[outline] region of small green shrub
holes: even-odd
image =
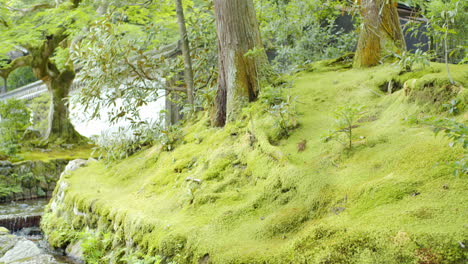
[[[288,95],[284,100],[277,104],[272,105],[268,111],[272,115],[274,119],[274,127],[278,130],[278,134],[276,138],[277,140],[282,139],[289,137],[293,129],[298,128],[297,113],[295,103],[296,99]]]
[[[7,155],[12,156],[16,155],[20,149],[21,145],[21,139],[24,132],[30,125],[30,112],[23,101],[14,99],[9,100],[0,102],[0,151]]]
[[[324,141],[327,142],[334,140],[340,143],[349,149],[352,149],[353,129],[357,127],[356,122],[363,116],[364,112],[363,109],[365,108],[362,106],[344,106],[336,109],[334,113],[335,117],[335,125],[334,129],[329,131],[328,135],[324,136]]]
[[[423,68],[430,65],[431,56],[429,53],[425,52],[420,49],[415,49],[417,50],[413,53],[409,51],[404,51],[400,54],[394,53],[393,56],[397,58],[397,62],[395,64],[399,65],[400,71],[401,73],[408,72],[412,71],[416,65],[420,65]]]

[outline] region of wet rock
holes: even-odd
[[[44,254],[41,254],[28,259],[27,259],[12,263],[13,264],[59,264],[52,256]]]
[[[0,237],[2,235],[6,235],[10,233],[8,229],[4,227],[1,227],[0,225]]]
[[[18,237],[11,235],[1,235],[0,238],[0,257],[2,256],[8,251],[13,248],[19,239]]]
[[[51,212],[57,212],[59,208],[60,205],[63,205],[64,198],[65,196],[65,192],[68,187],[68,185],[65,181],[61,181],[59,184],[58,190],[55,196],[53,197],[51,202],[50,205]]]
[[[41,251],[36,245],[34,242],[27,240],[21,240],[17,242],[13,248],[6,252],[4,256],[0,259],[0,263],[3,262],[7,264],[10,263],[14,263],[12,262],[27,260],[37,256],[41,255]],[[39,263],[41,262],[37,262],[35,263]]]
[[[82,247],[81,248],[82,241],[79,240],[74,243],[72,243],[69,245],[67,247],[65,251],[67,256],[79,263],[84,263],[84,257]]]

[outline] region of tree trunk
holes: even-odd
[[[262,68],[267,62],[267,57],[262,45],[258,24],[254,7],[252,0],[214,0],[214,4],[218,41],[219,72],[218,87],[215,105],[215,111],[213,119],[213,125],[218,126],[224,126],[226,122],[235,120],[242,107],[248,102],[254,101],[257,97],[260,88],[259,83],[260,73]],[[251,55],[245,56],[248,51],[254,51]]]
[[[194,105],[194,86],[193,71],[191,57],[188,37],[183,9],[182,0],[175,0],[176,4],[176,10],[179,28],[179,32],[181,37],[181,46],[182,52],[184,59],[184,77],[187,88],[187,96],[189,104]]]
[[[363,0],[361,6],[363,21],[363,26],[361,30],[354,62],[354,67],[366,67],[378,65],[386,48],[395,49],[399,53],[406,49],[406,45],[400,24],[397,9],[397,3],[393,0]]]
[[[77,143],[83,138],[75,129],[69,118],[69,111],[65,101],[68,96],[75,76],[74,72],[65,70],[65,71],[55,78],[50,78],[50,80],[45,82],[49,91],[51,100],[49,112],[48,129],[44,138],[50,141],[54,141],[60,139],[67,143]]]

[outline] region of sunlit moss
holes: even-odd
[[[432,258],[442,263],[457,263],[467,255],[458,242],[466,243],[466,220],[468,215],[463,205],[468,203],[466,178],[455,178],[447,164],[460,158],[462,150],[448,147],[448,141],[442,137],[435,137],[430,128],[419,121],[428,114],[447,115],[442,109],[427,110],[428,104],[401,89],[387,95],[380,87],[392,76],[404,83],[411,79],[421,82],[435,78],[437,84],[446,77],[442,66],[436,63],[424,74],[415,73],[400,77],[395,66],[380,66],[368,69],[329,71],[324,63],[311,72],[296,74],[294,87],[283,91],[297,100],[299,127],[287,138],[271,144],[267,138],[274,122],[261,102],[251,105],[253,121],[248,114],[223,129],[209,127],[208,117],[202,114],[192,123],[184,127],[184,138],[172,152],[163,152],[158,145],[110,166],[97,161],[63,179],[70,185],[66,193],[66,201],[62,214],[47,214],[47,221],[86,226],[113,233],[114,249],[131,245],[145,254],[158,254],[167,256],[179,263],[197,263],[208,256],[213,263],[412,263]],[[365,118],[359,121],[354,134],[355,148],[346,151],[339,143],[324,143],[321,136],[334,126],[333,113],[336,106],[354,104],[366,106]],[[467,83],[467,65],[453,66],[454,79],[461,84]],[[73,221],[74,208],[89,215],[81,221]],[[298,151],[298,142],[307,141],[304,151]],[[53,239],[61,238],[51,230],[45,230]],[[456,118],[467,121],[464,111]]]

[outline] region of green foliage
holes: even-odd
[[[34,75],[31,67],[22,67],[13,71],[8,77],[7,84],[8,90],[12,90],[23,86],[33,82],[37,81],[37,79]]]
[[[297,128],[298,124],[297,117],[297,112],[295,107],[296,101],[295,97],[288,96],[283,100],[277,104],[272,105],[268,111],[272,115],[274,119],[274,125],[279,131],[276,136],[276,140],[286,138],[290,135],[293,129]]]
[[[266,1],[257,1],[257,11],[260,23],[261,32],[267,51],[277,55],[272,63],[277,72],[293,72],[304,65],[319,60],[337,57],[345,53],[353,50],[357,41],[357,35],[353,32],[346,33],[338,29],[335,21],[341,14],[334,5],[333,1],[283,1],[270,0]]]
[[[461,146],[464,150],[464,156],[461,160],[457,161],[453,164],[454,172],[455,176],[468,175],[468,127],[465,123],[460,123],[452,119],[444,119],[432,119],[433,131],[437,135],[443,131],[444,135],[452,141],[449,145],[450,147]]]
[[[90,231],[83,232],[79,235],[79,239],[82,241],[81,246],[86,263],[93,264],[102,264],[109,263],[109,260],[104,257],[112,243],[112,237],[110,233],[106,233],[96,232],[90,230]]]
[[[457,63],[466,61],[468,55],[466,41],[468,29],[468,16],[466,10],[468,6],[467,2],[462,0],[434,0],[430,1],[420,0],[411,0],[408,4],[421,7],[421,14],[427,18],[428,23],[421,23],[417,21],[411,21],[405,26],[409,32],[415,35],[423,34],[431,39],[431,48],[438,59],[445,60],[446,54],[448,62]]]
[[[12,156],[16,154],[20,150],[21,144],[21,139],[24,132],[30,125],[30,112],[23,101],[18,100],[14,99],[4,101],[0,101],[0,151]]]
[[[396,53],[392,55],[398,59],[399,60],[395,63],[400,67],[400,72],[409,72],[413,70],[414,70],[415,65],[420,65],[423,69],[428,66],[430,65],[430,61],[431,57],[429,53],[425,52],[420,49],[415,50],[414,52],[410,51],[403,51],[401,55]]]
[[[96,146],[93,151],[98,154],[100,158],[104,158],[107,162],[111,162],[121,160],[127,158],[133,154],[146,147],[156,144],[160,144],[163,150],[170,151],[174,149],[175,145],[180,138],[182,132],[179,126],[174,125],[166,128],[163,124],[163,114],[158,121],[150,123],[148,122],[141,122],[136,130],[129,127],[119,127],[117,131],[108,131],[102,132],[100,136],[93,138],[94,143]]]
[[[41,220],[41,229],[48,233],[48,241],[51,247],[56,248],[63,248],[67,246],[70,242],[75,241],[81,235],[69,225],[67,221],[62,218],[57,218],[50,214],[46,214],[48,215],[43,216]]]
[[[1,18],[9,22],[5,30],[0,30],[0,41],[1,39],[0,53],[6,53],[12,50],[15,50],[15,46],[25,47],[30,51],[38,47],[46,40],[46,36],[52,35],[66,28],[65,34],[72,36],[79,33],[88,23],[92,16],[96,14],[89,2],[85,1],[76,9],[70,1],[59,2],[59,5],[52,7],[39,8],[36,10],[25,12],[15,11],[15,8],[21,9],[28,8],[41,3],[36,3],[21,1],[8,1],[1,6],[8,9]]]
[[[353,133],[353,129],[357,127],[356,122],[365,114],[363,106],[347,105],[349,106],[339,107],[334,111],[335,119],[335,128],[330,131],[328,135],[324,137],[325,142],[329,141],[334,140],[340,143],[349,149],[352,149]]]
[[[125,263],[140,264],[158,264],[162,263],[162,258],[159,256],[145,256],[142,254],[138,252],[134,252],[130,254],[126,254],[121,260],[125,262]]]
[[[176,42],[178,38],[178,33],[172,6],[167,3],[159,5],[142,6],[137,13],[134,7],[123,6],[107,16],[95,22],[90,29],[90,34],[76,47],[71,55],[75,63],[83,67],[80,74],[85,86],[74,99],[92,113],[91,118],[99,118],[102,108],[110,109],[109,120],[113,122],[131,118],[136,125],[140,121],[139,112],[140,107],[165,96],[167,88],[183,87],[181,75],[184,66],[182,57],[177,55],[180,48]],[[214,101],[215,85],[217,78],[216,33],[212,8],[212,3],[198,2],[191,5],[188,1],[189,5],[186,15],[189,33],[188,34],[192,49],[192,58],[194,73],[195,90],[200,96],[196,95],[195,99],[196,109],[211,107]],[[185,104],[185,95],[181,93],[180,106]],[[156,19],[157,23],[141,23],[148,20]],[[130,22],[134,19],[138,20],[137,26]],[[160,31],[164,34],[153,34]],[[121,101],[118,107],[116,101]],[[161,12],[161,16],[154,17]],[[136,16],[130,19],[129,15]]]
[[[106,131],[102,132],[101,135],[93,138],[93,142],[96,146],[93,152],[98,154],[100,159],[104,159],[108,162],[116,161],[121,160],[130,156],[143,148],[143,147],[153,143],[154,138],[144,138],[140,136],[134,135],[130,129],[126,128],[119,127],[117,131],[112,132]]]
[[[450,115],[457,115],[459,113],[460,109],[459,110],[460,100],[456,99],[452,99],[449,103],[445,104],[443,104],[443,107],[447,110]]]

